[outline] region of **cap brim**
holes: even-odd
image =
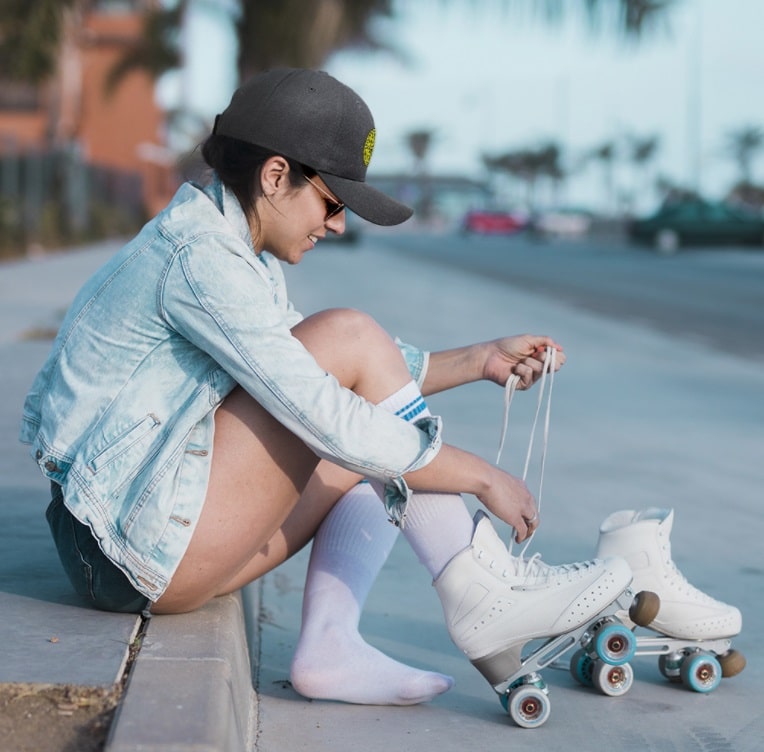
[[[384,193],[364,182],[344,178],[318,171],[320,176],[332,193],[352,211],[359,216],[377,225],[390,226],[400,224],[412,216],[413,210],[409,207],[393,199]]]

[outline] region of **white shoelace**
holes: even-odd
[[[529,467],[534,445],[535,434],[541,408],[544,398],[548,375],[548,384],[549,388],[546,394],[546,404],[543,436],[540,463],[538,492],[536,497],[537,505],[537,514],[540,514],[542,500],[543,482],[548,444],[554,374],[556,367],[556,349],[552,347],[546,347],[541,377],[538,384],[538,398],[522,475],[522,480],[526,482]],[[520,379],[514,374],[509,377],[505,385],[504,396],[504,412],[502,430],[496,462],[498,466],[504,448],[508,427],[509,413],[513,397]],[[533,570],[542,567],[549,567],[541,562],[539,552],[526,560],[525,554],[535,534],[535,529],[526,542],[520,553],[520,560],[524,562],[525,569],[528,574]],[[514,534],[510,538],[508,550],[511,556],[514,540]]]

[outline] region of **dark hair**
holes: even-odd
[[[290,166],[289,176],[290,184],[295,187],[305,184],[305,178],[315,176],[315,171],[277,152],[227,136],[212,134],[202,144],[201,153],[207,165],[215,171],[222,182],[235,194],[245,213],[260,226],[255,204],[257,198],[262,195],[260,176],[263,165],[271,156],[282,156]]]

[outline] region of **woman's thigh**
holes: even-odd
[[[201,515],[189,546],[165,594],[151,607],[154,613],[192,610],[216,595],[235,590],[278,565],[307,543],[335,502],[361,477],[318,458],[303,442],[277,421],[241,388],[236,388],[218,409],[215,420],[215,434],[210,479]],[[292,330],[324,369],[334,374],[342,384],[375,403],[382,400],[404,385],[411,378],[397,346],[370,316],[350,309],[336,309],[311,316]]]
[[[165,593],[151,609],[155,612],[192,610],[212,597],[268,543],[290,514],[316,468],[318,460],[305,444],[278,422],[241,388],[236,388],[226,399],[216,413],[212,464],[207,491],[200,517],[188,548]]]

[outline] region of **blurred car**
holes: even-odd
[[[474,209],[467,212],[462,221],[462,232],[471,233],[497,235],[513,234],[525,228],[527,224],[527,218],[519,214],[499,209]]]
[[[650,217],[632,221],[629,230],[630,237],[635,241],[652,244],[659,252],[668,254],[676,252],[683,245],[735,244],[764,245],[764,216],[722,203],[709,202],[700,199],[667,204]]]
[[[542,213],[533,219],[533,229],[538,233],[545,236],[574,237],[586,235],[590,230],[594,219],[592,213],[586,210],[570,207],[562,207],[560,208]]]

